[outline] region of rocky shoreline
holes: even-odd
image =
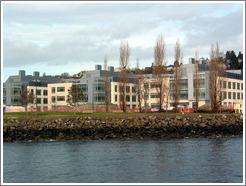
[[[179,115],[171,114],[164,114],[142,115],[141,114],[134,116],[129,115],[115,116],[93,116],[89,117],[81,116],[45,117],[36,117],[30,118],[26,117],[14,118],[3,118],[3,142],[26,141],[61,140],[89,140],[112,139],[149,139],[174,138],[195,137],[220,136],[243,135],[243,119],[242,115],[235,115],[231,114],[225,115],[206,115],[192,114],[188,115],[177,114]]]

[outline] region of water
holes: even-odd
[[[73,141],[33,142],[26,142],[4,143],[3,148],[3,182],[6,183],[103,183],[218,183],[222,182],[239,183],[243,183],[243,137],[221,137],[217,138],[202,138],[180,139],[144,140],[115,140]]]

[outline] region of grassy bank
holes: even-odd
[[[129,115],[130,116],[149,115],[160,115],[158,114],[165,115],[174,115],[172,114],[179,115],[183,113],[157,113],[159,112],[151,113],[125,113],[121,112],[117,113],[113,113],[97,112],[93,113],[71,112],[26,112],[28,113],[22,112],[17,112],[13,113],[3,113],[3,117],[5,118],[12,117],[37,117],[62,116],[125,116]],[[209,115],[213,114],[214,116],[214,113],[184,113],[184,115]]]

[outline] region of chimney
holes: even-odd
[[[24,77],[25,75],[25,71],[23,70],[19,70],[19,75],[20,77]]]
[[[100,70],[101,72],[101,65],[95,65],[95,70]]]
[[[34,71],[33,74],[34,77],[39,77],[39,72],[38,71]]]

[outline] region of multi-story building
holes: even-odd
[[[62,79],[58,78],[50,77],[41,77],[37,71],[33,72],[33,76],[31,75],[27,75],[26,76],[25,71],[21,70],[20,69],[19,74],[20,75],[10,76],[7,80],[3,85],[3,104],[11,106],[12,105],[21,105],[20,101],[19,103],[19,98],[20,94],[28,85],[31,86],[43,86],[43,83],[47,83],[45,84],[51,83],[55,83],[62,82]]]
[[[25,71],[20,71],[19,76],[11,76],[6,82],[3,87],[3,96],[5,104],[8,105],[14,104],[19,106],[18,100],[20,93],[25,86],[36,95],[37,101],[30,105],[30,107],[43,109],[55,107],[70,107],[66,102],[69,88],[74,84],[81,88],[84,94],[83,107],[93,108],[96,105],[104,104],[105,100],[105,80],[104,82],[105,70],[101,70],[101,65],[96,65],[94,70],[86,71],[80,79],[64,79],[39,77],[39,75],[36,71],[33,76],[25,76]],[[237,105],[241,111],[242,110],[243,104],[243,78],[242,71],[227,71],[223,78],[222,105],[227,106],[232,106]],[[182,85],[179,106],[186,108],[195,108],[195,90],[194,85],[195,73],[195,67],[194,60],[189,59],[189,64],[183,65],[182,71]],[[159,108],[157,89],[155,87],[155,77],[151,74],[144,74],[142,84],[143,88],[144,98],[142,101],[142,106],[148,106],[152,108]],[[199,79],[199,107],[210,104],[209,87],[209,70],[204,60],[200,60],[198,75]],[[114,67],[109,67],[108,72],[108,79],[110,83],[109,94],[109,101],[111,104],[119,107],[120,103],[119,80],[118,82],[119,71],[114,71]],[[134,73],[129,73],[129,82],[126,87],[126,104],[127,108],[139,108],[138,101],[134,85]],[[163,79],[166,84],[166,92],[163,105],[163,108],[173,106],[173,92],[172,85],[174,80],[173,78],[173,74],[166,74],[164,79]]]

